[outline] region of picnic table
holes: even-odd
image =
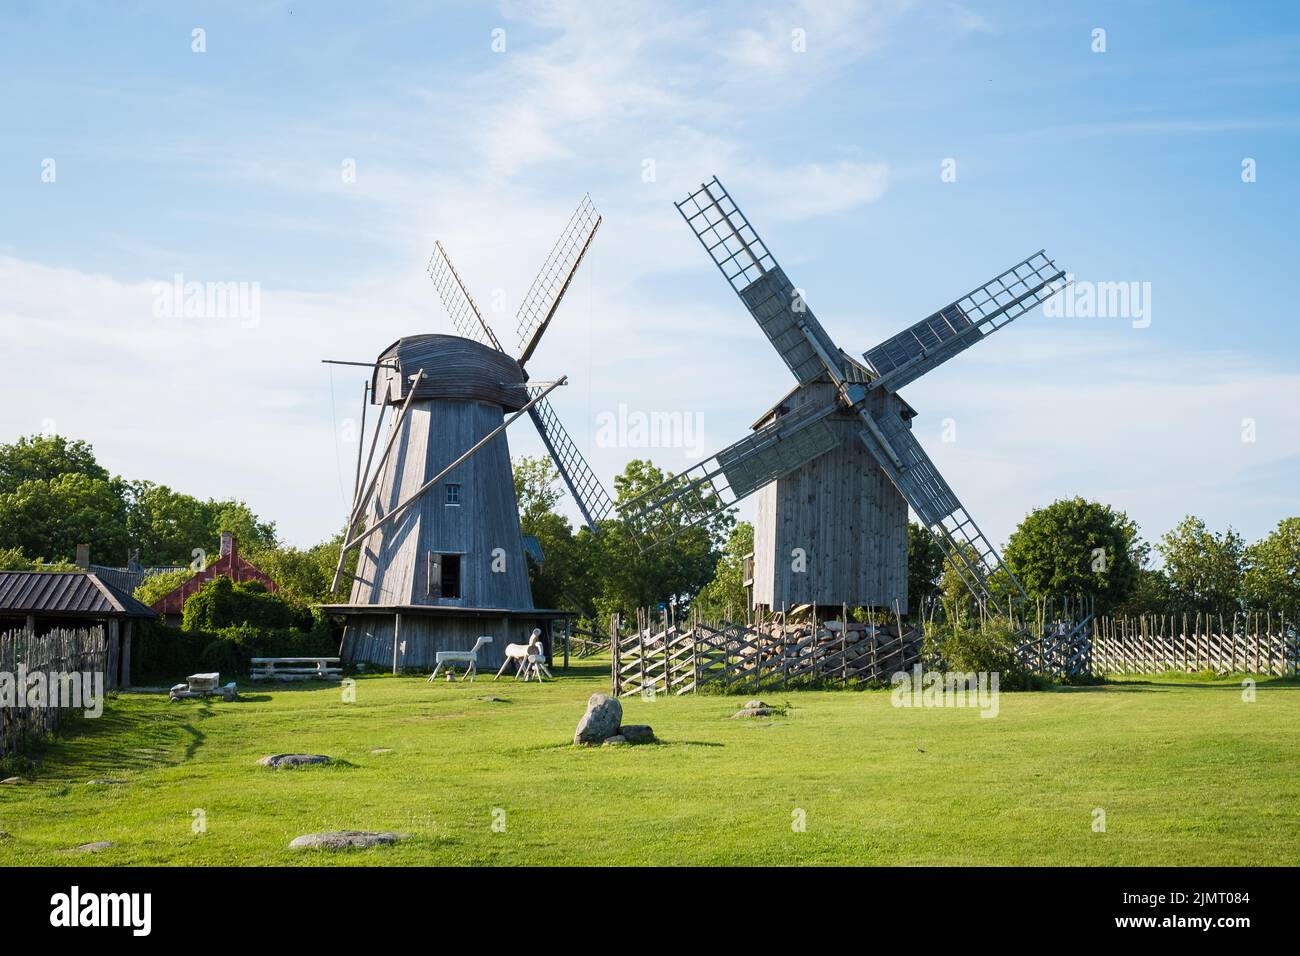
[[[342,670],[339,657],[256,657],[251,659],[252,667],[251,677],[255,681],[289,681],[318,679],[323,680],[335,680],[341,678]]]

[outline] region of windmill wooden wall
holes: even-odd
[[[529,609],[533,607],[515,497],[507,436],[503,432],[423,496],[417,503],[362,544],[350,603],[357,605],[436,605],[478,608]],[[414,400],[399,427],[403,429],[378,484],[367,524],[372,524],[504,421],[502,408],[486,401]],[[430,587],[430,555],[460,554],[460,597],[447,599]],[[447,484],[459,485],[459,504],[447,504]]]
[[[803,604],[895,607],[907,612],[908,504],[855,434],[862,424],[855,416],[837,413],[829,422],[844,438],[838,447],[758,490],[755,530],[753,604],[775,610]],[[830,400],[833,388],[828,384],[810,386],[792,396],[794,402]],[[806,555],[806,571],[793,570],[792,550],[802,548]]]

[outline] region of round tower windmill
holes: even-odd
[[[532,420],[587,524],[593,528],[613,510],[613,504],[551,407],[546,397],[567,379],[533,383],[524,369],[553,317],[602,219],[585,196],[525,297],[518,314],[519,354],[508,355],[482,316],[440,243],[436,243],[428,271],[458,335],[422,334],[401,338],[379,354],[367,390],[369,402],[380,407],[364,461],[359,447],[353,500],[332,587],[338,588],[349,551],[359,549],[349,602],[323,606],[325,612],[344,618],[343,658],[393,666],[433,669],[437,651],[471,650],[483,634],[494,638],[478,651],[482,667],[500,665],[507,642],[524,642],[532,628],[541,627],[549,642],[550,624],[567,613],[533,606],[505,429],[524,414]]]

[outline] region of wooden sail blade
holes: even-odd
[[[528,412],[542,440],[590,530],[599,531],[599,522],[610,515],[614,508],[613,501],[571,438],[548,401],[541,397]],[[535,386],[529,386],[530,395],[534,395],[541,390]]]
[[[777,419],[702,462],[673,477],[619,508],[620,515],[642,548],[656,547],[720,514],[763,485],[793,471],[839,445],[841,438],[826,420],[839,406],[834,402],[821,405],[807,405]]]
[[[440,242],[435,242],[435,248],[428,263],[427,270],[437,293],[457,333],[461,336],[502,351],[501,345],[482,315],[451,262]]]
[[[840,352],[808,307],[801,291],[794,286],[720,182],[715,177],[675,206],[801,385],[820,377],[826,369],[826,356],[838,356]],[[845,377],[843,367],[833,367],[835,377]]]
[[[1002,578],[1019,598],[1025,598],[1022,588],[915,437],[901,413],[902,400],[890,395],[886,401],[861,405],[855,409],[866,427],[858,435],[923,524],[934,534],[947,558],[977,600],[999,610],[1004,610],[995,579]]]
[[[553,317],[566,291],[602,220],[592,203],[589,195],[585,195],[535,278],[522,303],[517,315],[517,328],[520,351],[518,361],[523,367],[531,357]]]
[[[880,376],[872,386],[895,390],[909,383],[1045,301],[1065,286],[1065,275],[1045,253],[1040,250],[942,309],[867,351],[864,356]]]

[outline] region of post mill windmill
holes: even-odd
[[[567,614],[533,607],[505,428],[526,413],[531,418],[586,522],[592,527],[612,511],[613,503],[561,423],[546,397],[566,380],[531,382],[526,369],[601,221],[588,196],[584,197],[524,298],[517,316],[518,355],[508,355],[470,296],[440,243],[436,243],[427,271],[458,335],[422,334],[401,338],[380,354],[367,387],[368,401],[381,407],[363,466],[359,442],[354,494],[333,585],[337,591],[348,552],[359,548],[349,603],[323,606],[326,612],[344,619],[343,657],[399,667],[432,668],[436,651],[469,650],[484,633],[494,638],[480,653],[482,667],[500,665],[507,642],[523,642],[533,626],[541,626],[549,644],[548,623]],[[387,410],[394,410],[377,463],[374,459]]]
[[[907,506],[936,537],[949,561],[978,600],[997,610],[1025,593],[913,435],[910,421],[916,414],[897,391],[1047,299],[1066,285],[1065,273],[1041,250],[943,308],[864,353],[861,363],[836,346],[716,177],[675,205],[795,377],[797,386],[755,423],[753,433],[625,505],[620,512],[638,539],[652,546],[679,532],[683,512],[690,527],[758,491],[751,604],[772,610],[797,604],[907,607]],[[998,572],[1004,575],[1011,597],[1000,596],[991,583]]]

